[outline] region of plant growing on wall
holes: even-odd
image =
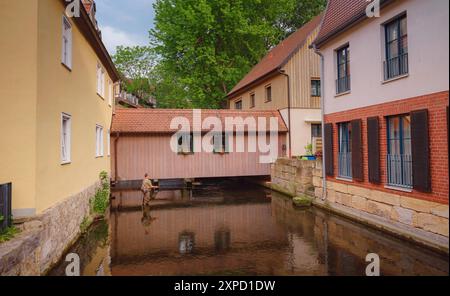
[[[91,202],[92,204],[92,208],[93,212],[99,215],[103,216],[105,213],[109,205],[110,189],[109,177],[107,172],[104,171],[100,173],[100,175],[101,187],[98,189],[94,197]]]

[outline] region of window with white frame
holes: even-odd
[[[99,125],[97,125],[96,128],[96,157],[101,157],[104,155],[103,136],[103,127]]]
[[[97,92],[101,97],[105,97],[105,72],[103,68],[100,64],[97,64]]]
[[[70,69],[72,68],[72,28],[71,24],[68,19],[64,16],[63,15],[62,26],[62,55],[61,60],[62,64],[63,64]]]
[[[109,81],[109,106],[112,106],[113,99],[114,93],[113,85],[112,81]]]
[[[107,133],[107,155],[110,156],[111,154],[111,147],[110,143],[111,139],[110,134],[110,130],[108,130]]]
[[[67,114],[63,113],[62,112],[61,121],[61,162],[62,164],[66,164],[71,162],[71,116]]]

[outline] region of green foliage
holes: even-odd
[[[110,185],[108,173],[104,171],[100,173],[101,187],[102,188],[98,189],[94,197],[91,201],[91,205],[93,212],[100,215],[104,215],[109,205],[110,193]]]
[[[82,223],[80,225],[80,230],[82,234],[86,233],[88,231],[89,227],[92,223],[92,222],[91,218],[87,217],[84,217]]]
[[[309,144],[305,146],[306,155],[309,156],[313,156],[313,146],[310,142]]]
[[[150,46],[138,46],[130,47],[118,46],[116,53],[112,58],[117,68],[121,74],[122,89],[129,93],[134,94],[145,100],[155,90],[151,83],[151,76],[154,70],[157,61],[155,52]]]
[[[17,234],[20,232],[19,229],[18,229],[13,226],[5,229],[1,231],[0,232],[0,243],[3,243],[8,241],[12,239]]]
[[[155,13],[155,29],[151,30],[151,44],[158,57],[158,65],[154,67],[150,79],[155,87],[154,93],[160,107],[197,108],[219,108],[224,102],[225,96],[231,89],[270,49],[295,30],[316,15],[324,8],[325,0],[232,0],[157,0],[154,5]]]
[[[302,207],[300,208],[309,207],[313,204],[312,203],[313,199],[309,197],[305,196],[298,196],[293,198],[293,202],[296,207]]]

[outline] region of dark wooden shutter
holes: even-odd
[[[447,136],[448,144],[447,148],[448,152],[448,169],[447,167],[448,172],[448,176],[450,176],[450,129],[449,112],[449,106],[446,107],[447,115]]]
[[[368,152],[368,164],[369,178],[369,182],[377,184],[381,183],[380,168],[380,150],[379,127],[379,117],[372,117],[367,119],[367,130]]]
[[[431,192],[430,163],[429,133],[428,122],[428,110],[419,110],[411,113],[411,133],[412,155],[413,186],[416,190],[424,192]]]
[[[351,121],[352,137],[351,143],[352,147],[352,179],[359,181],[364,181],[363,164],[363,158],[362,127],[362,123],[361,119]]]
[[[334,164],[333,151],[333,124],[329,123],[331,124],[325,124],[325,137],[324,141],[325,147],[325,154],[324,152],[325,157],[325,161],[326,175],[329,176],[334,176],[334,169],[333,162]]]

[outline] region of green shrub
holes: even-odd
[[[5,229],[1,231],[0,232],[0,243],[6,242],[12,239],[17,234],[20,232],[19,229],[18,229],[13,226]]]
[[[101,187],[97,191],[94,197],[91,201],[91,204],[93,212],[100,215],[104,215],[109,205],[110,190],[110,186],[108,173],[104,171],[100,173]]]

